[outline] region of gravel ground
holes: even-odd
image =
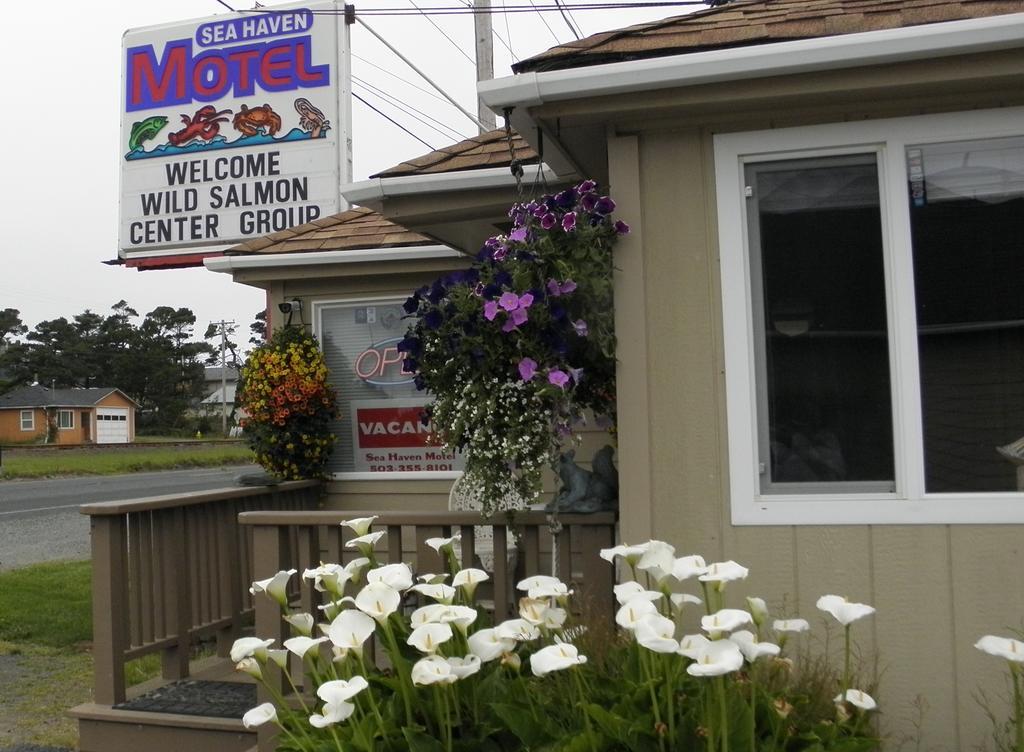
[[[7,517],[0,522],[0,571],[48,561],[85,559],[90,558],[89,519],[78,512],[77,507],[59,510]],[[1,748],[0,752],[7,752]]]
[[[86,654],[64,654],[46,649],[26,648],[24,652],[7,653],[11,646],[0,642],[0,752],[63,752],[77,741],[77,723],[65,713],[69,707],[91,700],[91,657]]]

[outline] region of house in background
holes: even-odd
[[[53,389],[41,386],[28,386],[14,389],[0,396],[0,443],[52,443],[56,444],[107,443],[128,443],[134,440],[136,403],[117,388],[89,388]]]

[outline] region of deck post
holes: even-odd
[[[126,648],[127,630],[125,618],[127,602],[126,521],[125,515],[91,518],[91,542],[93,569],[93,625],[94,697],[96,704],[113,705],[125,701],[124,652]]]
[[[614,568],[612,564],[600,558],[599,553],[602,549],[614,547],[614,526],[611,524],[602,526],[583,526],[579,528],[581,556],[581,568],[584,593],[584,606],[588,611],[590,619],[596,622],[600,621],[610,627],[614,627]]]
[[[289,550],[289,527],[274,525],[255,525],[253,529],[253,555],[255,579],[265,579],[274,575],[288,564],[285,560]],[[278,604],[264,593],[257,593],[254,598],[255,618],[255,634],[264,639],[273,638],[275,642],[272,649],[280,649],[289,634]],[[277,727],[269,723],[259,726],[257,738],[259,752],[270,752],[276,748]],[[273,685],[277,691],[283,693],[286,685],[284,674],[269,661],[264,668],[264,677],[266,682]],[[258,687],[258,703],[273,702],[274,698],[266,687],[261,683]]]
[[[186,536],[185,508],[179,507],[172,510],[168,525],[157,533],[165,536],[162,552],[168,559],[161,564],[166,577],[167,622],[174,630],[177,642],[162,651],[162,678],[174,680],[188,677],[191,646],[192,608],[190,582],[190,566]]]

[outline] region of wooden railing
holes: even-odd
[[[493,568],[491,586],[495,622],[510,617],[518,612],[518,600],[523,594],[514,590],[515,577],[555,573],[576,591],[572,601],[588,620],[604,619],[611,623],[614,613],[614,568],[598,556],[600,549],[614,546],[615,514],[561,515],[555,530],[544,512],[517,512],[512,522],[503,514],[485,520],[476,512],[391,512],[379,514],[372,529],[388,531],[376,555],[380,564],[407,561],[417,573],[437,573],[446,571],[440,555],[424,542],[431,537],[447,537],[461,531],[461,560],[477,566],[474,525],[493,525]],[[314,568],[322,561],[344,564],[362,554],[344,544],[356,535],[349,528],[338,525],[343,520],[374,515],[373,511],[278,512],[262,511],[241,513],[239,523],[253,530],[254,572],[256,580],[270,577],[280,570]],[[275,638],[279,646],[289,635],[277,604],[264,596],[255,600],[255,630],[261,638]],[[315,615],[322,596],[310,586],[296,588],[295,595],[302,610]],[[519,540],[516,557],[507,556],[514,537]]]
[[[198,637],[216,635],[219,653],[225,656],[253,607],[248,588],[253,578],[252,528],[238,525],[238,514],[262,510],[312,510],[318,505],[322,485],[317,481],[300,481],[271,486],[228,489],[83,505],[80,512],[90,516],[93,571],[93,614],[94,702],[110,706],[125,700],[125,662],[156,651],[162,654],[162,675],[168,680],[188,676],[190,650]]]

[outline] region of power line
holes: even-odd
[[[532,7],[538,14],[538,16],[551,34],[557,44],[560,44],[560,40],[546,20],[533,0],[529,0],[529,2]]]
[[[368,102],[363,98],[354,92],[351,93],[353,97],[390,122],[410,136],[423,144],[432,151],[436,151],[435,147],[431,145],[386,114]]]
[[[353,81],[374,95],[433,130],[445,138],[452,138],[453,136],[459,140],[464,140],[466,136],[439,120],[420,110],[405,103],[400,102],[396,97],[360,78],[353,76]],[[446,132],[432,125],[427,120],[432,121],[448,131]]]
[[[511,31],[509,14],[505,13],[504,18],[506,26],[506,32],[508,36],[509,42],[504,44],[509,52],[513,62],[518,62],[519,58],[512,49],[511,44],[512,36]],[[505,8],[505,0],[502,0],[502,8]],[[498,35],[500,40],[502,38]]]
[[[420,9],[413,0],[409,0],[409,3],[427,20],[433,25],[435,29],[445,37],[469,62],[475,66],[475,62],[443,29],[427,14]]]
[[[400,81],[446,104],[451,104],[443,97],[430,90],[420,86],[365,58],[364,58],[353,52],[351,56]]]
[[[561,12],[561,8],[555,5],[509,5],[480,8],[464,6],[438,6],[416,9],[400,9],[368,8],[359,10],[356,16],[412,16],[424,14],[433,15],[469,15],[479,13],[512,13]],[[620,2],[601,3],[595,2],[567,3],[566,7],[571,11],[626,10],[644,8],[673,7],[707,7],[707,3],[702,0],[644,0],[639,2]],[[343,10],[326,9],[309,11],[315,15],[343,15]],[[250,9],[237,12],[246,13],[260,13],[275,12],[270,9]]]
[[[226,8],[230,11],[233,12],[237,12],[224,0],[217,0],[218,3]]]
[[[571,13],[569,13],[565,4],[559,0],[554,0],[555,5],[559,7],[562,16],[569,28],[571,32],[578,41],[581,37],[580,34],[573,22],[575,21],[571,17]]]

